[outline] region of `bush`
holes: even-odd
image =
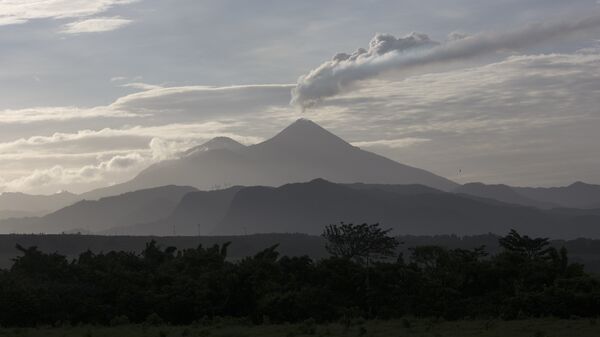
[[[299,327],[299,330],[301,334],[309,335],[313,335],[316,334],[316,322],[314,318],[310,318],[301,323]]]
[[[125,315],[119,315],[121,316],[117,316],[111,319],[109,323],[111,326],[115,326],[126,325],[130,323],[130,322],[129,318]]]
[[[144,323],[148,325],[156,326],[163,325],[164,323],[163,319],[156,313],[150,313],[152,314],[148,315]]]

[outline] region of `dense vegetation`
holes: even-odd
[[[26,248],[19,246],[22,256],[16,258],[11,268],[0,272],[0,324],[4,326],[34,326],[52,324],[118,324],[128,322],[187,324],[212,320],[223,317],[232,317],[255,323],[301,322],[311,319],[317,322],[341,321],[358,317],[386,319],[408,316],[442,318],[451,320],[465,318],[498,318],[509,319],[546,316],[569,317],[597,317],[600,313],[600,281],[585,272],[580,264],[569,263],[566,250],[549,247],[547,239],[535,239],[512,232],[499,241],[504,250],[493,256],[487,255],[483,247],[470,250],[423,246],[412,249],[410,255],[389,257],[389,249],[384,249],[387,254],[378,254],[376,245],[352,255],[341,254],[316,261],[308,257],[280,257],[275,245],[251,257],[232,262],[226,259],[228,244],[179,250],[174,247],[161,248],[154,242],[148,243],[141,254],[119,251],[104,253],[85,252],[72,262],[58,254],[43,253],[34,247]],[[376,236],[371,238],[389,248],[389,240],[380,240],[388,233],[371,226],[362,226]],[[347,235],[342,231],[330,231],[330,250],[335,252],[336,244],[350,242],[334,235]]]
[[[600,333],[600,324],[597,319],[567,319],[548,318],[517,320],[467,320],[449,321],[438,319],[406,317],[398,320],[372,320],[356,319],[349,321],[319,324],[312,320],[291,324],[265,324],[257,325],[233,319],[216,319],[210,322],[197,322],[196,324],[179,326],[162,324],[158,325],[142,324],[118,324],[110,326],[86,325],[65,325],[58,327],[45,326],[33,328],[0,328],[0,336],[31,337],[229,337],[303,337],[307,336],[352,337],[499,337],[598,337]]]
[[[226,242],[231,242],[227,252],[227,260],[237,260],[254,255],[265,248],[279,243],[277,250],[281,255],[294,256],[309,256],[314,260],[319,260],[330,256],[325,248],[326,242],[323,237],[296,233],[264,233],[235,236],[175,236],[163,237],[141,236],[113,236],[70,234],[22,234],[0,235],[0,269],[12,267],[13,259],[22,254],[15,247],[17,243],[25,247],[37,246],[41,252],[56,252],[65,256],[70,260],[76,258],[83,252],[89,250],[95,253],[114,251],[142,252],[149,241],[155,240],[160,247],[174,246],[180,249],[197,248],[199,244],[208,247]],[[488,254],[495,255],[503,250],[498,243],[500,236],[493,234],[481,234],[483,235],[466,236],[448,235],[420,236],[400,235],[396,237],[402,244],[397,249],[407,257],[411,255],[411,248],[419,246],[438,246],[454,249],[458,248],[470,250],[484,245]],[[549,244],[559,250],[563,246],[568,249],[569,261],[582,263],[586,271],[600,274],[600,240],[579,238],[572,240],[551,240]]]

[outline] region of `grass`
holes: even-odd
[[[600,337],[600,326],[595,319],[584,319],[562,320],[549,318],[543,319],[508,321],[495,320],[441,321],[407,318],[402,320],[358,322],[348,326],[336,324],[317,325],[309,322],[299,324],[277,325],[233,325],[222,323],[209,326],[194,325],[188,326],[164,326],[126,325],[113,327],[97,326],[72,326],[57,328],[50,327],[30,328],[0,328],[0,336],[31,337],[167,337],[294,337],[310,336],[385,337],[484,337],[569,337],[573,336],[584,337]]]

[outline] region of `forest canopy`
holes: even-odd
[[[59,254],[42,252],[35,247],[17,247],[21,254],[9,269],[0,271],[0,323],[4,326],[33,326],[64,323],[109,324],[117,320],[136,323],[158,321],[173,324],[184,324],[221,317],[235,317],[256,323],[271,322],[300,322],[310,318],[320,322],[335,321],[349,316],[386,319],[409,315],[450,319],[477,318],[496,318],[511,319],[546,316],[569,317],[594,317],[600,314],[600,282],[596,277],[585,272],[580,264],[569,262],[567,250],[550,247],[547,239],[522,236],[514,231],[500,239],[501,252],[490,256],[483,247],[472,249],[449,249],[438,246],[418,246],[407,255],[398,254],[366,263],[361,259],[341,254],[317,260],[306,257],[281,257],[274,245],[251,257],[235,261],[227,260],[228,244],[184,249],[161,247],[152,240],[141,253],[114,251],[103,253],[84,252],[72,261]],[[385,241],[385,247],[395,246],[389,241]]]

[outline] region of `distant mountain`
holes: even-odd
[[[13,215],[20,216],[27,214],[28,215],[37,215],[49,213],[69,205],[81,199],[78,195],[67,192],[62,192],[49,195],[33,195],[17,192],[5,192],[0,194],[0,212],[13,212]]]
[[[563,207],[582,208],[597,208],[600,204],[600,185],[587,184],[582,182],[577,182],[570,185],[562,187],[551,187],[547,188],[539,187],[512,187],[515,191],[526,197],[540,201],[560,205]]]
[[[279,186],[286,183],[306,181],[317,178],[321,178],[341,183],[420,184],[443,190],[450,190],[459,185],[449,180],[420,169],[401,164],[386,158],[353,146],[311,121],[300,119],[269,140],[255,145],[245,146],[227,138],[217,138],[199,147],[188,150],[177,159],[160,162],[151,166],[128,182],[82,194],[84,198],[91,199],[146,188],[171,184],[193,186],[203,190],[213,189],[217,186]]]
[[[199,146],[191,148],[181,154],[184,156],[193,156],[198,155],[204,152],[214,150],[224,150],[237,151],[242,150],[246,146],[228,137],[215,137],[209,141]]]
[[[235,186],[227,189],[210,191],[199,191],[187,193],[171,213],[167,216],[148,223],[136,223],[132,225],[112,228],[102,234],[121,235],[206,235],[212,232],[228,211],[231,201],[237,192],[243,188],[239,186]]]
[[[217,226],[228,212],[231,202],[237,193],[245,187],[236,186],[227,189],[210,191],[199,191],[186,194],[173,212],[167,218],[148,223],[142,223],[129,226],[113,228],[102,234],[123,235],[209,235],[218,230]],[[367,195],[371,191],[386,191],[404,195],[428,193],[445,193],[423,185],[390,185],[353,183],[355,184],[340,185],[364,191]]]
[[[2,210],[4,211],[0,211],[0,220],[5,219],[13,218],[34,217],[42,216],[47,213],[47,211],[33,212],[22,211],[18,210],[16,211],[6,210]]]
[[[432,235],[445,234],[472,235],[490,233],[503,234],[513,228],[531,235],[559,238],[586,237],[600,237],[600,210],[593,210],[558,208],[546,210],[506,203],[491,199],[446,192],[420,185],[352,184],[336,184],[319,178],[309,182],[286,184],[279,187],[254,186],[250,187],[235,187],[212,191],[198,191],[191,187],[167,186],[137,191],[93,201],[82,201],[40,218],[9,219],[0,221],[2,232],[42,233],[73,232],[131,235],[242,235],[260,233],[301,233],[319,235],[326,225],[340,222],[369,223],[380,222],[383,226],[394,228],[394,234],[411,235]]]
[[[562,214],[567,215],[584,217],[589,216],[600,216],[600,208],[591,208],[587,209],[575,208],[554,208],[548,211],[555,214]]]
[[[269,187],[246,187],[237,186],[221,190],[192,192],[185,195],[173,212],[166,218],[147,223],[139,223],[134,225],[114,228],[101,233],[105,234],[134,235],[208,235],[220,231],[222,221],[229,212],[232,201],[240,191],[259,189],[273,189]],[[352,184],[336,184],[325,182],[329,185],[352,191],[365,196],[385,194],[398,196],[403,195],[436,194],[446,193],[423,185],[393,185],[356,183]],[[238,234],[251,234],[253,229],[242,226]],[[285,233],[286,229],[282,223],[274,232]],[[321,181],[326,182],[320,178],[311,183]],[[303,187],[306,184],[298,184]],[[323,206],[330,207],[330,204]]]
[[[549,208],[558,207],[557,204],[531,199],[519,193],[513,188],[509,186],[501,184],[493,185],[488,185],[476,182],[478,183],[468,183],[460,186],[454,189],[453,192],[477,197],[497,200],[505,203],[529,206],[540,208]]]
[[[578,182],[568,186],[560,187],[515,187],[504,185],[488,185],[481,183],[469,183],[456,187],[452,192],[483,198],[493,199],[507,203],[529,206],[546,209],[555,208],[578,208],[587,209],[600,208],[600,185],[595,185]]]
[[[307,183],[288,184],[278,188],[266,187],[250,187],[242,189],[236,194],[225,217],[214,230],[213,234],[224,235],[232,234],[239,235],[246,233],[295,232],[313,234],[321,233],[325,225],[342,221],[358,223],[363,222],[380,222],[386,227],[393,227],[396,234],[426,235],[447,234],[469,235],[487,233],[504,233],[513,228],[525,233],[538,236],[542,235],[565,238],[576,237],[600,237],[600,217],[592,214],[567,214],[553,213],[534,208],[507,204],[496,201],[488,202],[451,193],[427,193],[407,194],[397,193],[380,189],[358,189],[318,179]]]
[[[400,185],[382,184],[373,184],[355,183],[351,184],[342,184],[350,188],[369,191],[370,190],[381,190],[403,195],[428,194],[433,194],[444,193],[443,191],[426,186],[417,184]]]
[[[80,230],[84,232],[97,232],[116,227],[148,222],[167,217],[175,208],[186,194],[197,190],[191,187],[170,185],[156,188],[141,190],[104,198],[94,201],[83,200],[45,216],[36,218],[10,219],[0,221],[0,228],[1,232],[38,233],[51,233],[70,232]]]

